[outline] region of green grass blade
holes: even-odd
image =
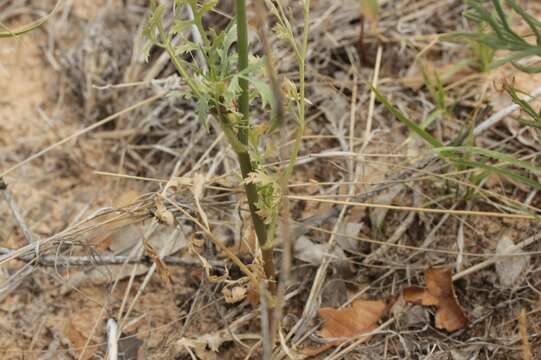
[[[476,161],[467,161],[456,159],[453,161],[458,165],[471,168],[478,168],[506,177],[513,179],[529,186],[538,190],[541,190],[541,182],[528,178],[524,176],[520,175],[514,171],[488,164]]]
[[[541,174],[541,167],[533,165],[530,163],[525,161],[519,160],[510,155],[504,154],[496,151],[470,146],[459,146],[455,147],[444,147],[436,149],[437,152],[443,152],[450,153],[454,152],[459,153],[468,153],[477,155],[481,155],[487,157],[518,167],[522,168],[531,172],[535,174]]]
[[[31,31],[41,26],[47,22],[56,12],[60,7],[62,0],[59,0],[56,4],[52,11],[47,15],[39,19],[34,22],[12,31],[9,30],[0,32],[0,38],[16,37],[17,36],[22,35]],[[1,26],[5,27],[4,25]]]
[[[373,85],[367,82],[367,84],[375,94],[377,99],[400,121],[408,127],[412,131],[418,135],[422,138],[433,147],[436,148],[443,147],[443,144],[429,133],[423,129],[418,125],[412,121],[397,108],[390,103]]]

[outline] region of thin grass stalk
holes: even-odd
[[[304,0],[304,7],[303,12],[304,20],[302,45],[299,53],[297,51],[299,66],[299,90],[298,127],[297,129],[294,147],[288,164],[285,173],[285,179],[289,179],[293,171],[301,145],[305,127],[305,60],[307,52],[309,31],[309,22],[310,0]]]

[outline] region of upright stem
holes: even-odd
[[[239,72],[243,72],[248,66],[248,36],[246,10],[246,5],[245,0],[236,0],[237,32],[238,62]],[[247,78],[245,77],[240,77],[239,84],[241,90],[241,94],[238,102],[239,110],[242,115],[241,124],[239,131],[239,139],[242,143],[247,144],[248,140],[249,112],[249,84]]]
[[[267,232],[268,228],[259,215],[256,204],[258,200],[258,194],[255,184],[251,183],[245,183],[245,190],[254,227],[262,252],[264,269],[266,277],[270,281],[269,286],[270,291],[274,295],[276,286],[274,281],[275,275],[275,270],[273,254],[273,246],[268,240]],[[248,27],[246,15],[246,5],[245,0],[236,0],[237,30],[238,64],[239,72],[243,72],[248,66]],[[243,145],[248,145],[249,115],[249,85],[248,81],[245,77],[241,77],[239,83],[241,90],[238,103],[240,112],[242,116],[238,133],[238,139]],[[247,151],[237,152],[243,178],[246,179],[250,173],[254,171],[250,156]]]

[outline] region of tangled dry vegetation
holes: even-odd
[[[156,48],[145,63],[140,32],[148,14],[146,0],[85,1],[67,0],[46,25],[22,37],[0,40],[0,172],[6,185],[0,209],[0,355],[2,359],[95,359],[109,357],[116,342],[120,359],[263,359],[266,339],[260,330],[266,320],[258,290],[210,239],[221,242],[256,274],[261,274],[261,261],[240,184],[235,154],[211,122],[207,128],[198,119],[193,102],[164,94],[184,87],[165,53]],[[431,119],[427,129],[444,144],[458,139],[463,131],[508,108],[512,101],[500,89],[504,79],[527,93],[541,84],[541,75],[522,74],[507,66],[483,74],[463,60],[473,57],[469,44],[447,40],[439,35],[467,28],[462,1],[434,0],[381,0],[377,24],[362,16],[358,0],[318,0],[312,2],[307,70],[307,122],[301,150],[287,196],[288,210],[278,231],[275,253],[285,296],[272,358],[369,359],[541,359],[541,323],[540,221],[518,208],[540,215],[541,199],[538,189],[496,174],[473,181],[484,169],[453,169],[375,99],[367,83],[372,83],[400,110],[419,123]],[[507,118],[475,134],[474,145],[501,150],[539,166],[541,132]],[[54,1],[0,0],[0,23],[13,29],[47,13]],[[289,120],[273,140],[274,152],[265,166],[278,167],[286,163],[281,154],[292,146],[295,128]],[[292,55],[279,39],[271,38],[279,72],[296,83],[298,75]],[[217,11],[204,20],[216,28],[223,28],[234,11],[233,1],[221,0]],[[297,1],[286,1],[293,19],[303,18]],[[439,106],[434,84],[441,80],[446,107]],[[525,1],[532,12],[541,15],[541,5]],[[254,32],[254,53],[262,52]]]

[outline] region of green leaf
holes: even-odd
[[[516,12],[523,18],[530,28],[536,37],[537,46],[541,46],[541,34],[538,28],[541,27],[541,23],[534,17],[527,12],[521,7],[513,0],[507,0],[507,2],[513,9]]]
[[[199,121],[203,123],[206,128],[207,126],[207,120],[209,112],[209,104],[210,98],[208,94],[204,93],[199,97],[196,109],[196,113],[198,117]]]
[[[168,92],[166,96],[169,97],[174,97],[181,98],[186,96],[186,93],[182,91],[178,90],[172,90]]]
[[[224,101],[226,108],[231,108],[232,106],[233,100],[236,99],[241,90],[240,87],[239,80],[238,76],[233,76],[229,82],[226,92],[224,96]]]
[[[218,2],[218,0],[208,0],[204,2],[201,7],[201,14],[204,14],[209,12],[213,10],[216,6]]]
[[[252,78],[248,78],[249,82],[255,86],[256,92],[260,96],[262,103],[263,108],[264,107],[270,104],[271,108],[270,131],[274,130],[277,126],[277,120],[278,111],[275,97],[272,89],[265,81],[258,79]]]
[[[144,61],[147,62],[149,61],[150,53],[151,50],[154,45],[154,43],[150,41],[147,41],[144,45],[142,49],[142,53],[144,58]]]
[[[494,159],[498,160],[511,165],[525,169],[535,174],[541,174],[541,167],[533,165],[528,162],[519,160],[510,155],[504,154],[497,151],[490,150],[477,147],[469,146],[460,146],[456,147],[442,147],[434,150],[441,153],[443,152],[452,153],[467,153],[485,156]]]
[[[367,84],[375,94],[377,99],[400,121],[407,126],[410,130],[414,132],[422,138],[433,147],[436,148],[443,147],[443,144],[426,131],[410,120],[399,110],[388,101],[372,84],[368,83]]]
[[[512,65],[519,70],[525,73],[532,74],[534,74],[541,73],[541,67],[537,67],[525,66],[520,64],[516,62],[511,62]]]
[[[515,88],[514,88],[510,85],[506,85],[505,89],[511,98],[513,102],[514,103],[518,105],[521,109],[523,111],[531,117],[535,122],[540,123],[537,125],[541,125],[541,115],[533,109],[531,105],[526,101],[520,98]]]
[[[191,20],[177,20],[179,19],[175,20],[172,27],[171,28],[171,33],[174,34],[180,33],[189,28],[193,25],[193,21]]]
[[[164,14],[166,9],[163,4],[157,6],[152,13],[152,14],[148,21],[143,30],[143,36],[147,37],[151,42],[157,43],[158,41],[156,37],[156,33],[160,24],[161,24],[163,14]],[[161,39],[162,41],[165,39]]]
[[[188,53],[196,50],[199,49],[199,45],[195,43],[186,40],[184,43],[179,44],[175,46],[175,53],[176,55],[180,55]]]
[[[536,189],[541,190],[541,183],[538,181],[520,175],[514,171],[499,167],[487,164],[483,162],[473,161],[466,161],[458,159],[455,159],[454,162],[462,166],[473,168],[480,168],[500,175],[506,177],[513,179],[529,186]]]
[[[254,79],[252,78],[248,80],[253,84],[256,89],[257,92],[260,96],[262,100],[262,105],[265,106],[268,104],[273,104],[274,102],[274,96],[271,87],[264,81],[258,79]]]
[[[476,0],[466,0],[469,10],[464,13],[465,17],[479,24],[479,29],[475,32],[463,33],[455,33],[454,35],[459,37],[466,38],[495,50],[507,50],[508,54],[501,58],[495,60],[490,66],[490,68],[496,68],[505,64],[510,63],[520,70],[529,73],[534,73],[541,72],[541,68],[523,66],[517,63],[518,60],[535,55],[541,56],[541,22],[519,5],[517,1],[513,0],[506,0],[506,4],[512,9],[504,9],[501,0],[482,1]],[[530,28],[533,34],[536,38],[537,45],[530,44],[525,37],[518,34],[513,30],[506,18],[512,16],[513,12],[519,15],[522,19]],[[488,25],[493,33],[483,33],[484,25]],[[487,64],[483,64],[483,68],[487,69]]]
[[[227,56],[232,45],[236,42],[237,38],[237,26],[235,22],[232,22],[230,26],[226,29],[222,47],[222,55]]]
[[[9,30],[0,32],[0,38],[4,38],[13,37],[17,36],[22,35],[36,29],[46,23],[56,12],[60,7],[62,0],[59,0],[51,12],[45,16],[29,24],[17,29],[11,31]],[[1,26],[5,28],[5,26],[0,24]]]

